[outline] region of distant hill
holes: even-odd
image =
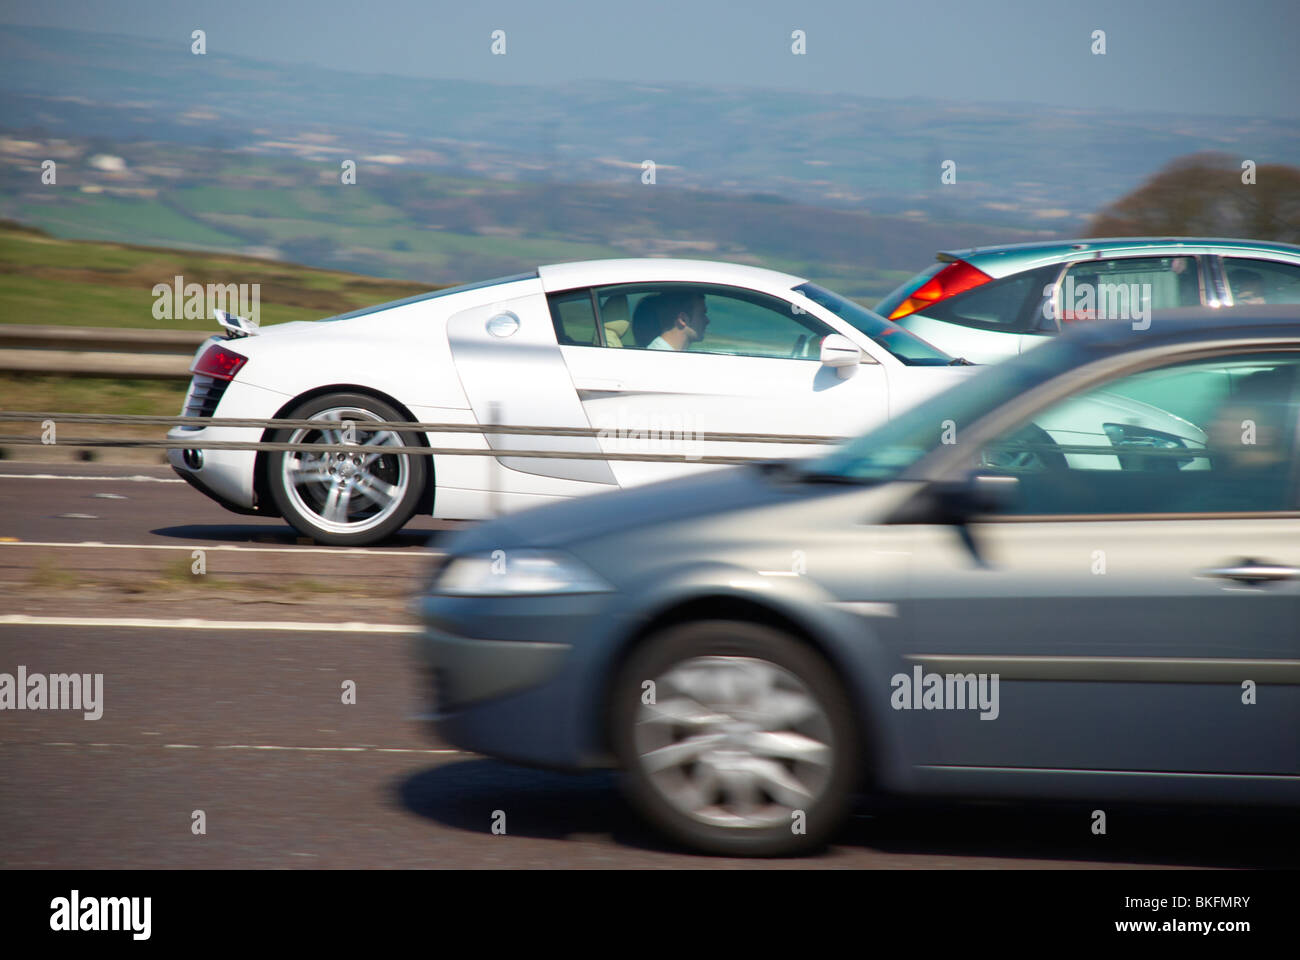
[[[923,100],[886,100],[826,94],[687,85],[592,82],[530,86],[364,74],[243,59],[212,45],[203,58],[191,55],[186,37],[173,43],[42,28],[0,26],[0,99],[7,128],[51,135],[163,141],[292,154],[307,159],[374,156],[399,157],[411,165],[483,179],[638,186],[642,160],[658,164],[658,184],[738,195],[772,194],[801,203],[954,222],[1078,233],[1086,217],[1128,191],[1170,159],[1214,146],[1269,164],[1300,157],[1300,131],[1293,122],[1263,118],[1144,114]],[[940,185],[940,165],[947,159],[957,163],[957,184]]]
[[[477,180],[362,160],[355,185],[342,185],[336,163],[159,142],[111,142],[105,139],[31,140],[0,136],[0,216],[41,227],[58,236],[201,250],[225,250],[335,269],[442,285],[530,270],[542,263],[629,256],[681,256],[752,263],[803,275],[870,303],[930,262],[938,249],[1031,239],[1044,234],[1004,227],[822,208],[761,194],[738,194],[635,183],[616,185]],[[41,161],[52,156],[56,161],[57,183],[41,184]]]

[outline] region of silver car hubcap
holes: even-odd
[[[380,525],[398,509],[406,494],[410,480],[407,455],[367,452],[331,451],[327,452],[287,452],[283,458],[281,469],[284,486],[292,503],[317,526],[335,533],[359,533]],[[383,419],[368,410],[344,407],[325,410],[313,415],[308,419],[326,421],[358,421],[350,445],[402,445],[400,436],[390,431],[364,430],[359,421],[378,421]],[[343,429],[297,429],[289,439],[289,443],[320,443],[343,444],[346,439]]]
[[[746,828],[790,825],[793,810],[806,810],[818,800],[832,774],[834,756],[829,718],[804,683],[791,673],[767,661],[747,657],[713,656],[693,658],[676,665],[655,681],[655,704],[640,704],[634,737],[639,764],[654,787],[678,811],[710,825]]]

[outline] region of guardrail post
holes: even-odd
[[[500,457],[492,457],[489,469],[489,511],[494,518],[500,515],[501,511],[500,497],[502,482],[501,472],[502,468]],[[489,427],[495,427],[501,424],[501,404],[497,401],[490,401],[489,406]]]

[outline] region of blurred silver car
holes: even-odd
[[[979,375],[818,460],[754,465],[523,512],[470,530],[452,542],[419,605],[426,628],[419,642],[442,738],[471,751],[564,770],[618,766],[635,805],[666,833],[702,851],[771,856],[809,850],[831,837],[859,787],[900,795],[1300,804],[1300,307],[1242,307],[1228,323],[1210,311],[1157,313],[1148,330],[1105,324],[1079,330]],[[1046,430],[1063,410],[1084,401],[1114,410],[1101,435]],[[1195,428],[1175,434],[1128,415],[1134,404],[1154,406]]]

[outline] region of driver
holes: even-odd
[[[1263,293],[1262,277],[1257,271],[1246,269],[1237,269],[1228,272],[1229,281],[1234,297],[1234,303],[1241,304],[1264,304],[1268,302]]]
[[[692,344],[703,340],[709,321],[704,295],[699,293],[679,292],[670,292],[654,296],[638,306],[638,314],[644,307],[657,325],[658,335],[646,345],[646,349],[684,351]]]

